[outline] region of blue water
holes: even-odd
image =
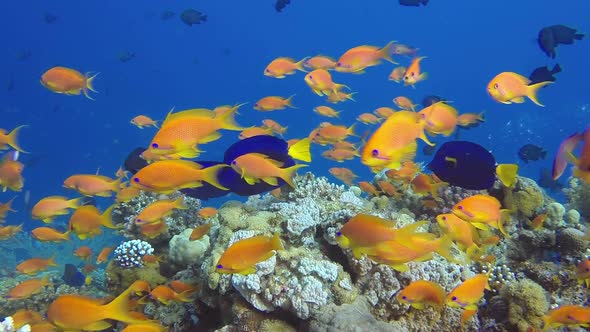
[[[289,127],[286,138],[304,137],[322,121],[330,120],[313,113],[313,106],[329,105],[306,86],[301,72],[281,80],[263,76],[263,70],[272,59],[281,56],[299,58],[321,54],[338,57],[349,48],[364,44],[383,46],[391,39],[417,47],[425,57],[422,69],[431,75],[414,89],[386,80],[394,65],[387,63],[368,69],[365,75],[334,74],[334,80],[349,85],[355,93],[356,102],[337,103],[335,109],[343,111],[335,123],[351,125],[359,114],[383,106],[393,106],[391,99],[402,94],[419,103],[425,95],[436,94],[450,100],[461,113],[486,111],[486,123],[461,134],[461,139],[475,141],[491,149],[499,162],[516,162],[518,148],[527,142],[543,146],[549,151],[547,160],[521,165],[520,175],[537,178],[540,167],[548,167],[561,140],[573,133],[585,129],[590,119],[588,88],[590,43],[586,40],[558,48],[557,60],[563,68],[555,84],[540,91],[539,98],[547,107],[541,108],[528,101],[521,105],[505,105],[494,102],[486,93],[487,82],[501,71],[514,71],[527,76],[536,67],[555,63],[541,52],[535,41],[539,28],[554,24],[565,24],[589,33],[587,16],[590,5],[585,1],[569,1],[565,7],[553,1],[450,1],[434,0],[425,8],[400,7],[396,1],[293,1],[282,14],[274,11],[274,0],[246,1],[66,1],[52,2],[33,0],[24,2],[4,1],[0,4],[0,45],[0,83],[13,80],[13,90],[0,86],[0,127],[9,129],[22,124],[30,125],[21,132],[21,145],[31,153],[21,158],[29,165],[24,171],[25,187],[22,193],[0,193],[0,202],[19,195],[14,206],[20,212],[10,215],[8,223],[26,223],[30,229],[41,225],[31,220],[24,206],[24,191],[30,191],[32,203],[45,196],[59,194],[75,197],[75,193],[61,188],[63,180],[72,174],[100,172],[111,177],[130,150],[148,144],[155,131],[151,128],[141,130],[128,123],[133,116],[143,113],[161,121],[171,108],[181,109],[247,102],[236,119],[243,126],[260,125],[261,119],[270,118]],[[83,97],[55,94],[39,84],[41,73],[56,65],[100,73],[95,82],[94,102]],[[366,181],[372,174],[357,160],[340,164],[321,158],[322,147],[313,146],[313,161],[308,169],[319,175],[329,175],[328,168],[336,166],[350,167]],[[250,108],[259,98],[269,95],[288,96],[295,93],[294,108],[265,114]],[[238,132],[224,132],[222,140],[203,146],[206,159],[220,159],[225,147],[237,140]],[[179,20],[180,11],[191,7],[205,13],[209,20],[203,24],[190,27]],[[119,61],[118,54],[127,51],[135,52],[136,57],[127,63]],[[175,11],[176,17],[163,22],[159,15],[166,10]],[[42,19],[46,11],[59,18],[49,25]],[[16,55],[30,50],[30,58],[20,61]],[[358,125],[358,134],[370,127]],[[427,162],[430,157],[418,156],[417,160]],[[408,58],[395,58],[406,66]],[[103,208],[110,203],[100,200]],[[436,143],[446,140],[437,136]]]

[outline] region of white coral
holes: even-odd
[[[30,332],[31,330],[30,326],[27,324],[16,330],[14,326],[14,321],[12,317],[6,317],[0,324],[0,332]]]

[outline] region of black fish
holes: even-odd
[[[54,23],[58,18],[59,17],[50,13],[46,12],[43,17],[44,21],[48,24],[51,24]]]
[[[214,161],[195,161],[205,168],[220,164],[225,164],[230,165],[234,159],[242,155],[250,153],[260,153],[266,155],[272,159],[283,163],[282,168],[286,168],[295,165],[295,162],[289,154],[289,148],[287,142],[279,138],[272,136],[262,135],[248,138],[237,142],[230,146],[226,151],[222,162]],[[279,178],[276,186],[270,185],[262,181],[251,185],[246,182],[233,168],[229,167],[221,170],[218,174],[219,181],[222,185],[231,190],[222,190],[204,182],[202,187],[186,189],[180,190],[185,194],[192,197],[206,200],[211,198],[220,197],[230,193],[234,193],[241,196],[249,196],[270,191],[284,185],[285,181]],[[126,170],[134,174],[142,168],[147,166],[147,162],[139,156],[145,149],[141,148],[137,148],[127,156],[124,165]]]
[[[277,0],[274,7],[277,12],[282,12],[285,7],[289,4],[290,4],[290,0]]]
[[[422,106],[425,108],[435,103],[440,101],[444,101],[445,99],[442,98],[442,97],[434,95],[430,95],[425,97],[424,98],[422,101]]]
[[[443,144],[436,153],[434,157],[427,167],[440,179],[452,185],[461,187],[465,189],[479,190],[488,189],[493,186],[496,178],[496,162],[494,157],[489,151],[478,144],[466,141],[451,141]]]
[[[520,148],[518,152],[518,155],[520,159],[527,163],[530,161],[535,161],[543,159],[546,157],[547,151],[543,149],[543,148],[533,144],[526,144]]]
[[[557,79],[553,75],[561,72],[562,70],[559,64],[556,64],[551,71],[547,66],[538,67],[530,74],[529,79],[532,81],[527,85],[533,85],[541,82],[550,81],[554,82]]]
[[[85,280],[85,276],[79,271],[77,267],[71,264],[65,264],[64,271],[62,278],[66,284],[71,286],[78,287],[82,286],[84,284]]]
[[[184,11],[183,11],[180,17],[183,22],[188,25],[191,26],[195,24],[200,24],[207,21],[207,16],[200,12],[196,10],[192,9],[188,9]]]
[[[399,4],[405,6],[417,6],[415,7],[422,5],[426,6],[428,4],[429,0],[399,0]]]
[[[539,178],[537,181],[538,185],[542,187],[543,188],[548,189],[552,192],[556,192],[559,191],[564,188],[564,184],[558,181],[553,179],[552,170],[548,168],[542,168],[540,171]]]
[[[135,53],[131,51],[124,51],[120,53],[119,53],[118,57],[121,62],[127,62],[135,58]]]
[[[575,40],[580,40],[584,38],[585,34],[577,33],[577,30],[563,25],[551,25],[553,26],[545,27],[539,31],[538,38],[538,44],[541,49],[548,57],[555,58],[556,54],[555,48],[560,44],[567,44],[565,45],[573,44]]]

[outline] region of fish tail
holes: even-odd
[[[83,197],[79,197],[79,198],[72,199],[67,201],[67,207],[72,209],[76,209],[80,206],[80,202],[82,198]]]
[[[456,262],[456,260],[452,254],[451,255],[452,243],[453,245],[452,239],[448,236],[445,235],[439,239],[435,250],[438,254],[442,256],[451,262]]]
[[[210,184],[219,189],[224,190],[230,190],[230,189],[222,185],[219,181],[218,175],[222,168],[225,168],[230,166],[223,164],[219,164],[221,165],[217,165],[206,168],[202,170],[203,174],[201,181],[203,181]]]
[[[108,228],[113,229],[119,229],[123,227],[124,226],[118,226],[113,224],[112,216],[112,212],[116,204],[113,204],[104,211],[101,217],[101,225]]]
[[[111,185],[111,189],[113,192],[117,192],[119,191],[122,180],[122,178],[118,178],[114,180],[109,184]]]
[[[560,73],[562,70],[561,66],[559,64],[555,64],[555,65],[551,71],[552,76],[554,74]]]
[[[7,144],[19,152],[28,153],[28,152],[22,149],[18,143],[18,141],[17,136],[21,128],[27,127],[27,125],[21,125],[12,130],[7,136]]]
[[[284,248],[281,241],[278,233],[274,233],[274,234],[270,242],[272,251],[273,250],[284,250]]]
[[[539,106],[544,107],[544,105],[539,102],[536,95],[539,89],[544,87],[555,82],[550,81],[544,81],[546,82],[542,82],[528,86],[527,89],[527,97],[532,101]]]
[[[47,274],[42,277],[41,284],[45,286],[53,285],[53,283],[49,280],[50,276],[51,275]]]
[[[221,121],[220,126],[222,129],[231,130],[241,131],[245,129],[246,128],[241,127],[235,120],[235,115],[237,112],[237,108],[231,110],[226,112],[219,116],[219,120]]]
[[[58,265],[55,261],[56,254],[54,254],[48,259],[47,264],[51,266],[58,266]]]
[[[434,199],[435,198],[437,201],[439,198],[439,197],[438,193],[440,188],[450,185],[446,182],[438,182],[440,183],[435,183],[431,185],[431,189],[430,193]]]
[[[86,89],[96,93],[98,93],[99,92],[95,90],[93,86],[93,80],[101,73],[97,73],[91,76],[90,77],[88,72],[86,75],[86,83],[85,85]]]
[[[129,295],[131,291],[128,289],[120,294],[120,295],[107,304],[100,307],[102,313],[104,318],[116,320],[129,324],[130,323],[148,323],[153,321],[143,319],[140,317],[137,318],[133,316],[131,311],[132,307],[132,304],[130,300]]]
[[[62,234],[64,240],[69,241],[71,241],[70,236],[71,231],[70,230],[66,231],[66,232]]]
[[[303,66],[306,61],[311,58],[308,56],[306,57],[305,57],[299,61],[295,63],[295,65],[296,69],[303,72],[307,72],[307,70],[305,70],[304,66]]]
[[[577,33],[579,34],[574,34],[574,39],[578,40],[582,40],[585,36],[585,34],[581,33]]]
[[[507,209],[501,209],[500,212],[501,213],[500,218],[499,218],[497,223],[498,225],[498,229],[501,233],[507,237],[511,237],[510,236],[506,231],[504,227],[504,223],[510,220],[510,215],[511,211]]]
[[[479,113],[478,113],[476,118],[478,121],[485,122],[485,110],[483,111]]]
[[[294,105],[293,107],[292,100],[295,96],[295,94],[294,94],[290,96],[285,100],[285,105],[291,108],[296,108]]]
[[[389,43],[380,50],[380,52],[382,55],[383,59],[384,59],[394,64],[399,64],[393,60],[392,55],[392,48],[394,44],[397,41],[390,41]]]
[[[295,159],[300,160],[306,162],[311,162],[310,146],[311,142],[309,138],[305,138],[300,140],[296,143],[291,146],[288,150],[288,155]]]
[[[295,186],[293,182],[293,176],[296,171],[300,168],[306,167],[308,166],[303,164],[299,164],[283,169],[282,169],[280,177],[292,187],[295,188]]]
[[[420,133],[418,137],[419,138],[423,141],[430,146],[435,146],[435,143],[432,143],[428,138],[426,135],[425,130],[425,124],[424,124],[420,127],[422,127]]]
[[[356,123],[353,123],[349,128],[348,126],[347,131],[348,135],[352,136],[356,136],[354,132],[354,129],[356,125]]]
[[[184,196],[179,196],[174,202],[174,207],[177,209],[182,209],[180,210],[188,209],[184,201]]]
[[[349,90],[351,89],[347,86],[348,85],[342,84],[334,83],[334,87],[333,88],[332,93],[337,94],[341,89],[345,88]]]

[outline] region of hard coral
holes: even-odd
[[[548,310],[549,306],[544,290],[541,286],[529,279],[526,279],[506,284],[501,290],[500,294],[508,303],[509,308],[508,312],[509,314],[508,319],[509,323],[516,327],[518,331],[527,331],[540,329],[543,321],[542,318]]]

